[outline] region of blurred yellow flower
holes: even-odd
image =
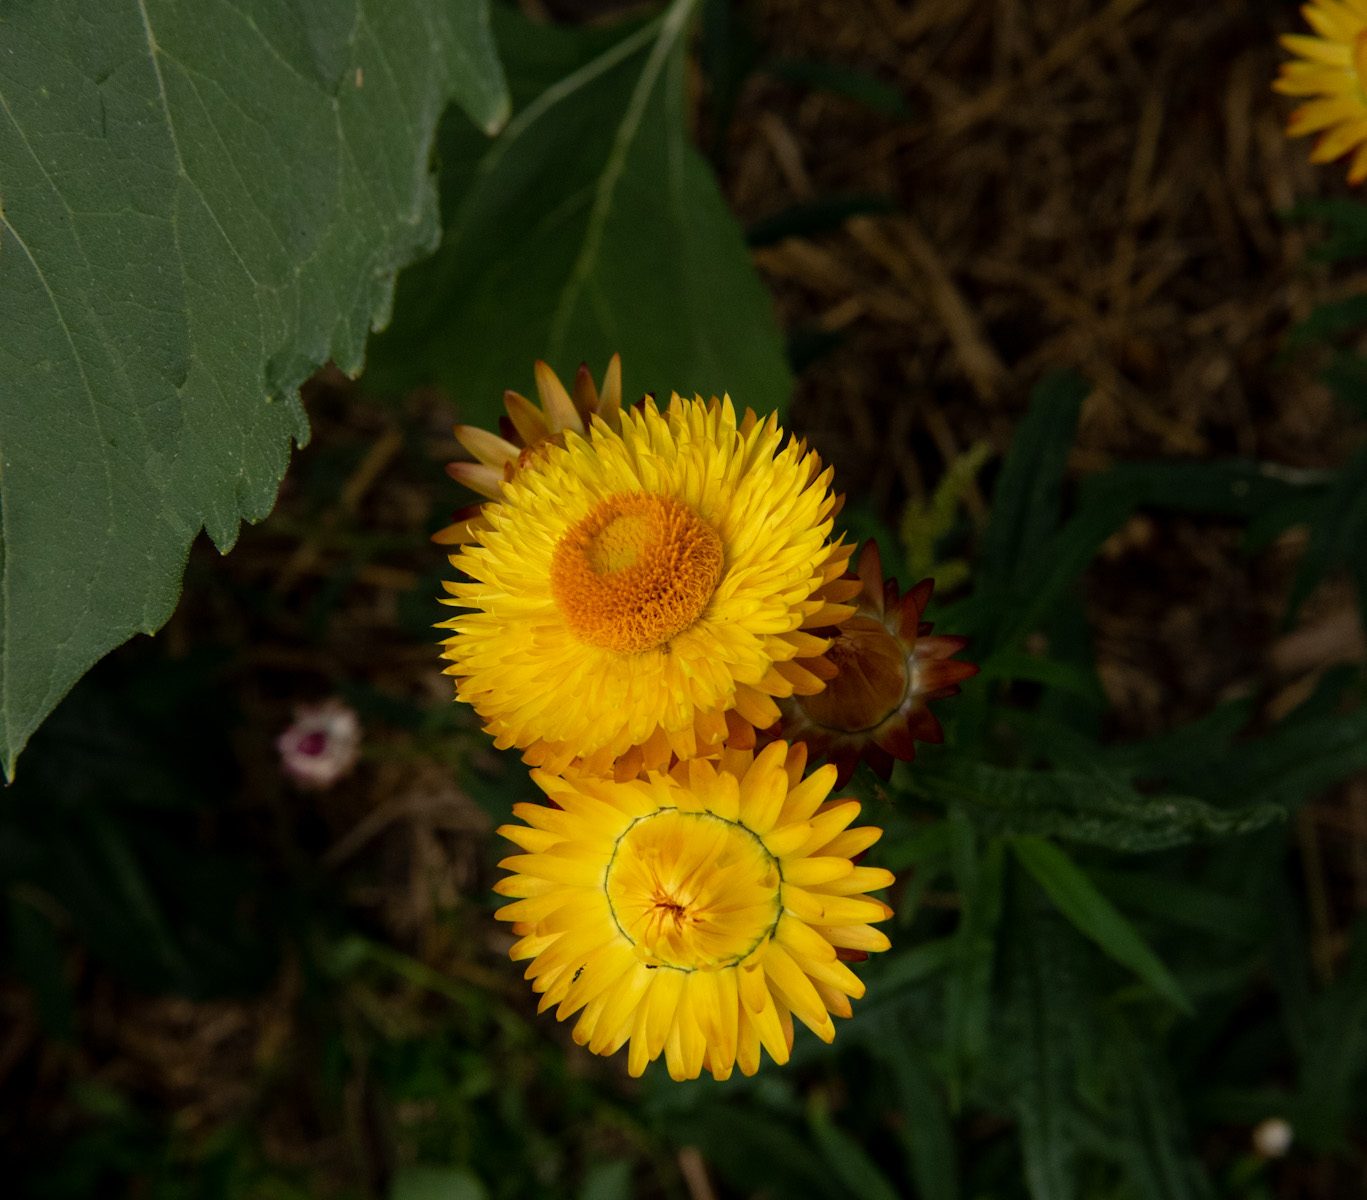
[[[1367,47],[1367,0],[1312,0],[1300,10],[1316,35],[1285,35],[1280,42],[1298,58],[1283,65],[1273,88],[1286,95],[1311,98],[1292,113],[1287,131],[1290,136],[1321,134],[1311,154],[1311,162],[1325,163],[1352,153],[1347,179],[1355,185],[1367,178]]]
[[[696,1078],[704,1068],[717,1079],[758,1070],[761,1046],[778,1064],[788,1061],[795,1016],[828,1043],[835,1036],[832,1014],[847,1018],[864,985],[842,960],[889,948],[888,939],[870,926],[892,915],[886,904],[865,894],[893,883],[892,873],[852,862],[882,835],[875,827],[849,828],[860,811],[857,800],[826,800],[836,772],[828,765],[802,779],[806,750],[775,741],[758,754],[727,749],[717,761],[681,761],[672,772],[629,781],[557,777],[535,770],[532,776],[554,804],[519,804],[514,811],[526,824],[505,826],[498,832],[523,850],[499,864],[511,873],[494,890],[514,900],[496,913],[520,938],[510,952],[513,960],[531,960],[526,974],[541,997],[539,1012],[554,1008],[560,1021],[579,1013],[572,1037],[596,1054],[610,1055],[629,1042],[628,1070],[636,1076],[663,1053],[673,1079]]]
[[[595,418],[586,437],[565,429],[562,444],[547,444],[535,470],[519,470],[502,484],[499,501],[485,506],[474,539],[450,558],[465,580],[446,584],[449,605],[465,610],[448,620],[444,652],[460,698],[476,708],[499,748],[520,747],[530,765],[626,778],[681,758],[716,752],[725,740],[742,749],[779,717],[774,698],[821,690],[829,639],[807,631],[837,625],[854,610],[839,602],[859,588],[842,576],[851,548],[828,539],[838,501],[817,455],[784,436],[775,418],[737,417],[731,401],[674,398],[662,414],[652,400],[621,414],[619,430]]]

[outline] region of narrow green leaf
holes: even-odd
[[[981,665],[980,676],[985,679],[1033,682],[1091,700],[1101,699],[1102,695],[1094,675],[1072,664],[1027,654],[1022,651],[1002,650],[992,654]]]
[[[1329,480],[1324,487],[1313,490],[1308,489],[1291,495],[1249,519],[1241,540],[1241,550],[1251,556],[1264,552],[1287,531],[1298,526],[1310,526],[1317,520],[1324,504],[1324,495],[1332,479],[1332,472],[1328,472]]]
[[[1269,883],[1265,902],[1271,927],[1267,960],[1269,974],[1280,1002],[1280,1020],[1292,1049],[1302,1061],[1310,1056],[1313,1037],[1314,988],[1309,940],[1304,924],[1301,897],[1289,878],[1278,874]]]
[[[1318,197],[1300,201],[1285,214],[1287,220],[1305,223],[1315,221],[1327,227],[1327,236],[1312,247],[1309,256],[1317,261],[1342,262],[1367,256],[1367,206],[1358,200],[1341,197]]]
[[[1132,970],[1155,990],[1184,1012],[1192,1012],[1191,1006],[1178,983],[1129,922],[1096,888],[1081,869],[1052,843],[1037,837],[1017,837],[1011,842],[1015,855],[1063,915],[1113,959]]]
[[[1080,489],[1079,509],[1109,498],[1121,499],[1132,508],[1142,507],[1243,520],[1248,520],[1296,495],[1322,493],[1333,480],[1333,471],[1294,469],[1277,464],[1236,458],[1212,462],[1201,460],[1162,460],[1124,463],[1086,479]]]
[[[1165,779],[1175,776],[1204,777],[1200,771],[1201,764],[1212,763],[1220,770],[1226,757],[1235,751],[1235,740],[1248,726],[1255,712],[1255,705],[1251,700],[1243,698],[1223,703],[1201,717],[1152,737],[1128,743],[1106,746],[1102,751],[1109,766],[1140,777]],[[1242,753],[1245,747],[1239,745],[1237,753]]]
[[[1074,588],[1063,595],[1039,627],[1050,659],[1067,668],[1082,685],[1080,690],[1046,686],[1035,710],[1042,719],[1068,726],[1094,744],[1100,741],[1106,715],[1111,707],[1097,669],[1097,655],[1089,605],[1085,602],[1080,588]]]
[[[486,1200],[488,1193],[478,1178],[465,1168],[414,1165],[401,1168],[395,1173],[389,1194],[389,1200]]]
[[[1171,924],[1218,938],[1244,944],[1254,943],[1262,935],[1265,915],[1242,898],[1231,896],[1168,874],[1112,869],[1091,871],[1092,879],[1113,901]]]
[[[528,389],[534,359],[544,359],[566,378],[584,361],[600,372],[613,352],[621,352],[628,399],[644,392],[723,394],[760,411],[784,407],[791,383],[769,296],[751,266],[743,237],[706,163],[688,142],[685,116],[686,36],[696,0],[676,0],[659,19],[617,34],[539,26],[510,11],[498,11],[494,26],[520,109],[489,148],[456,126],[443,130],[443,158],[450,166],[447,233],[439,253],[400,281],[393,332],[373,341],[371,384],[389,390],[430,382],[449,390],[470,420],[494,417],[504,388]]]
[[[1181,1099],[1167,1078],[1164,1053],[1155,1053],[1152,1041],[1141,1039],[1118,1019],[1108,1031],[1106,1045],[1108,1062],[1119,1099],[1122,1135],[1117,1142],[1131,1187],[1139,1200],[1209,1200],[1213,1193],[1204,1172],[1192,1152]]]
[[[1327,367],[1321,372],[1321,379],[1333,392],[1336,398],[1346,406],[1367,417],[1367,358],[1346,350],[1337,354]]]
[[[1318,583],[1332,570],[1351,561],[1360,565],[1367,542],[1367,448],[1353,457],[1343,469],[1310,527],[1310,537],[1289,598],[1287,621],[1293,620],[1301,605]]]
[[[97,810],[92,813],[91,830],[93,847],[92,864],[98,864],[108,889],[107,902],[110,908],[123,914],[128,928],[120,931],[154,949],[156,955],[178,979],[188,981],[194,973],[176,938],[164,907],[152,888],[143,864],[128,841],[126,829]]]
[[[869,996],[863,1007],[856,1009],[856,1019],[864,1010],[896,1000],[900,992],[918,986],[943,973],[954,964],[958,948],[953,937],[945,937],[914,945],[904,950],[895,949],[867,966],[866,977],[870,979]]]
[[[1317,343],[1330,342],[1339,335],[1356,330],[1367,324],[1367,295],[1353,295],[1340,300],[1327,302],[1317,305],[1307,317],[1292,328],[1286,339],[1287,349],[1293,350]]]
[[[1356,590],[1358,606],[1359,620],[1363,630],[1367,632],[1367,554],[1351,554],[1348,565],[1348,573]]]
[[[1001,641],[1008,646],[1016,644],[1045,621],[1093,559],[1101,546],[1127,519],[1134,507],[1130,496],[1105,494],[1098,501],[1085,506],[1060,530],[1046,541],[1033,559],[1022,567],[1022,579],[1015,592],[1017,599],[1008,615]]]
[[[437,120],[454,94],[485,124],[495,123],[504,100],[499,68],[487,42],[484,0],[355,0],[326,4],[283,4],[275,0],[104,0],[0,7],[0,512],[0,766],[6,774],[37,725],[92,662],[133,634],[158,629],[173,609],[188,546],[202,527],[223,551],[234,544],[240,523],[269,513],[294,442],[309,436],[297,386],[328,359],[355,373],[370,329],[388,314],[396,269],[435,245],[439,225],[429,162]]]
[[[1078,1195],[1079,1128],[1081,1121],[1076,1093],[1079,1057],[1090,1052],[1091,997],[1082,995],[1076,953],[1069,953],[1078,938],[1055,915],[1040,910],[1044,899],[1018,876],[1012,897],[1004,958],[1004,989],[994,1031],[1000,1054],[993,1067],[1019,1124],[1027,1185],[1033,1200],[1070,1200]]]
[[[960,1194],[957,1148],[944,1097],[929,1069],[923,1052],[912,1039],[910,1032],[904,1029],[896,1043],[898,1052],[891,1056],[891,1068],[903,1118],[899,1133],[907,1149],[910,1170],[918,1200],[957,1200]]]
[[[913,866],[923,871],[948,861],[952,848],[954,834],[950,824],[944,821],[935,821],[920,826],[912,832],[893,841],[886,839],[879,846],[879,865],[895,872],[903,871]]]
[[[704,0],[698,54],[709,100],[710,133],[707,146],[709,159],[720,166],[725,162],[732,120],[737,100],[745,84],[760,63],[762,51],[755,29],[754,14],[746,7],[727,0]]]
[[[1258,738],[1239,744],[1224,762],[1220,781],[1222,795],[1238,796],[1249,806],[1295,808],[1357,772],[1367,770],[1367,703],[1344,713],[1332,710],[1293,714]],[[1330,697],[1339,689],[1325,689]]]
[[[844,96],[887,116],[903,118],[911,115],[906,98],[900,90],[872,73],[832,61],[788,58],[770,61],[766,66],[768,72],[788,82]]]
[[[632,1200],[632,1164],[628,1159],[596,1164],[588,1170],[578,1193],[578,1200]]]
[[[10,959],[15,975],[33,991],[36,1011],[45,1033],[56,1042],[72,1042],[76,1031],[76,1013],[73,993],[66,974],[65,952],[52,917],[47,910],[51,903],[46,896],[31,894],[27,889],[11,888],[8,902]]]
[[[1294,482],[1269,465],[1236,460],[1218,463],[1194,462],[1126,463],[1088,479],[1081,485],[1077,512],[1058,532],[1040,544],[1038,550],[1023,567],[1024,579],[1016,586],[1020,600],[1004,639],[1009,645],[1040,625],[1092,560],[1101,546],[1141,506],[1250,520],[1301,489],[1322,486],[1319,475]]]
[[[826,197],[799,204],[772,214],[751,225],[746,232],[746,242],[753,247],[762,247],[793,237],[807,237],[837,229],[854,216],[886,213],[897,211],[897,205],[890,197],[879,195],[851,195]]]
[[[835,1124],[823,1104],[815,1103],[809,1107],[809,1123],[816,1146],[836,1179],[843,1185],[854,1200],[898,1200],[899,1192],[855,1139]]]
[[[1032,392],[1028,412],[1017,428],[993,496],[992,515],[984,536],[978,571],[982,587],[991,590],[1009,589],[1056,528],[1060,515],[1062,486],[1067,456],[1073,440],[1081,405],[1089,389],[1086,381],[1074,373],[1060,373],[1045,377]]]
[[[1074,721],[1048,715],[1042,711],[1013,709],[1002,713],[1003,722],[1014,734],[1017,744],[1029,747],[1029,752],[1049,767],[1081,777],[1095,773],[1103,750],[1094,736],[1076,729]]]
[[[1286,809],[1265,796],[1239,806],[1220,807],[1191,796],[1171,793],[1143,796],[1120,777],[1099,767],[1092,770],[1036,770],[997,768],[980,762],[942,759],[917,763],[917,769],[902,776],[912,792],[946,804],[961,804],[981,829],[1000,834],[1038,834],[1130,852],[1154,850],[1210,838],[1245,834],[1285,819]]]
[[[951,810],[950,823],[956,834],[954,875],[962,906],[959,925],[953,936],[954,953],[946,989],[946,1049],[950,1066],[949,1079],[951,1103],[957,1110],[967,1079],[987,1051],[997,928],[1001,913],[1004,870],[1004,846],[1000,840],[990,840],[979,855],[976,834],[970,821],[959,811]]]
[[[1298,1067],[1298,1084],[1294,1102],[1298,1138],[1317,1148],[1343,1150],[1350,1144],[1351,1130],[1361,1113],[1362,1083],[1367,1074],[1367,917],[1359,917],[1342,974],[1312,999],[1306,1017],[1305,1051]]]
[[[689,1114],[675,1114],[670,1123],[675,1140],[682,1145],[696,1145],[719,1174],[743,1194],[811,1197],[815,1200],[850,1200],[845,1190],[836,1183],[808,1141],[799,1135],[800,1118],[778,1117],[756,1104],[743,1105],[720,1099]]]

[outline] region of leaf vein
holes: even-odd
[[[675,0],[661,24],[658,36],[630,98],[599,180],[580,250],[552,318],[549,339],[549,352],[558,358],[563,350],[562,344],[580,292],[593,268],[630,148],[638,132],[652,93],[670,54],[680,37],[697,0]]]

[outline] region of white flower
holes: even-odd
[[[317,704],[296,706],[293,723],[276,741],[284,772],[301,788],[320,790],[329,788],[353,768],[358,758],[362,731],[356,712],[340,699],[332,698]]]
[[[1292,1126],[1284,1119],[1277,1117],[1270,1117],[1260,1122],[1252,1131],[1252,1141],[1254,1149],[1259,1156],[1270,1159],[1284,1157],[1293,1142],[1294,1132]]]

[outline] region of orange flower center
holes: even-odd
[[[772,935],[783,907],[779,865],[753,831],[710,813],[667,809],[637,819],[616,843],[605,877],[605,892],[616,926],[647,965],[687,971],[724,969],[741,963]]]
[[[551,568],[551,592],[571,631],[583,642],[627,654],[656,648],[693,624],[708,603],[723,570],[723,549],[718,533],[684,504],[670,497],[639,493],[620,493],[604,499],[562,536],[554,551]]]
[[[821,693],[801,698],[799,702],[811,720],[820,725],[843,732],[856,732],[875,728],[900,708],[906,696],[908,681],[907,651],[901,642],[878,620],[860,613],[845,623],[826,654],[838,672]]]

